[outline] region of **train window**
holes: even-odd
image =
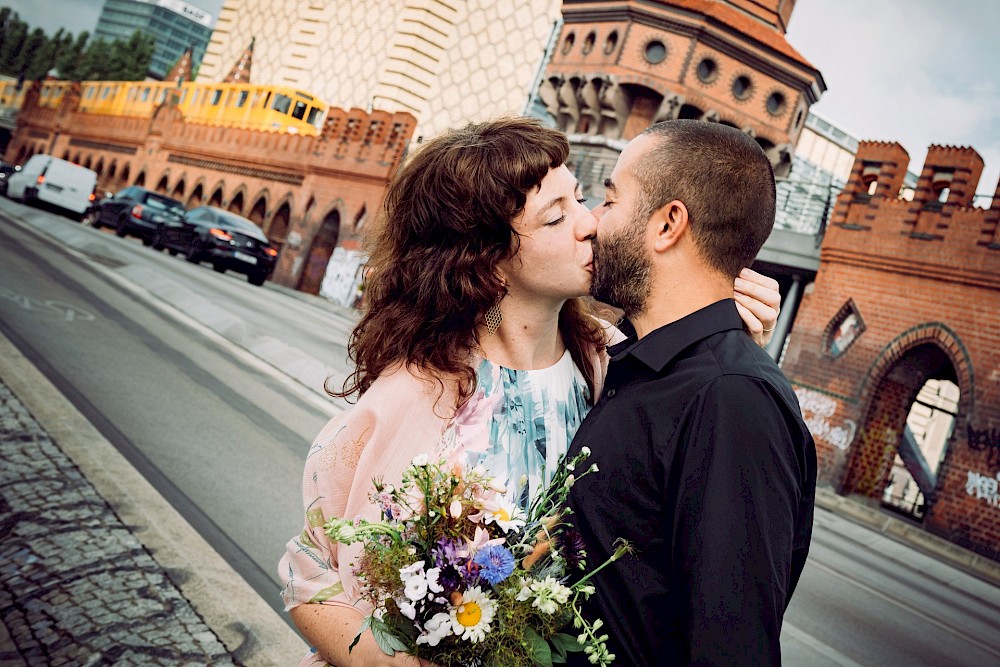
[[[266,94],[266,95],[262,104],[262,108],[267,108],[271,97],[271,93],[269,90]]]
[[[201,90],[197,89],[193,93],[191,105],[195,107],[198,103],[199,98]]]
[[[321,113],[320,109],[315,107],[311,107],[308,114],[307,121],[310,125],[318,126],[317,122],[319,117]]]
[[[110,93],[111,89],[110,86],[106,86],[102,89],[101,98],[102,100],[107,98]]]
[[[294,108],[291,114],[293,118],[301,120],[305,115],[307,107],[306,103],[300,101],[296,101]]]
[[[219,103],[221,98],[222,92],[219,88],[213,91],[211,101],[211,105],[216,107]]]
[[[85,96],[86,99],[89,99],[93,97],[94,92],[94,88],[92,87],[88,87]]]
[[[255,91],[253,99],[250,106],[252,107],[256,107],[260,98],[260,91],[258,90],[256,91]]]
[[[248,96],[248,91],[240,91],[235,105],[239,108],[241,108],[245,106]]]
[[[148,101],[151,90],[149,87],[147,87],[143,89],[143,90],[141,98],[141,101],[144,102]]]
[[[291,105],[291,98],[282,94],[276,94],[271,108],[283,114],[287,114]]]
[[[179,104],[183,104],[185,103],[188,91],[187,89],[183,89],[181,92],[180,98],[179,100]]]

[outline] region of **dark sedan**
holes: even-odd
[[[193,209],[186,214],[181,227],[163,227],[159,235],[154,238],[154,246],[162,245],[169,250],[183,252],[187,260],[194,263],[209,261],[217,272],[232,270],[246,275],[251,284],[261,286],[274,270],[278,253],[271,245],[262,230],[251,221],[231,212],[209,206],[201,206]]]
[[[134,235],[142,239],[143,243],[148,246],[152,245],[158,250],[163,248],[154,244],[154,239],[162,227],[180,227],[185,213],[185,208],[180,201],[138,186],[131,186],[122,190],[112,197],[99,201],[88,210],[83,219],[83,224],[99,228],[105,226],[114,228],[118,236]]]

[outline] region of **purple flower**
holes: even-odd
[[[514,558],[511,552],[505,547],[497,545],[490,545],[478,551],[473,561],[480,566],[479,576],[490,584],[495,585],[509,577],[514,569]]]
[[[572,528],[568,528],[559,535],[557,539],[557,547],[560,554],[566,562],[568,571],[583,567],[586,556],[585,544],[581,534],[576,530]]]
[[[443,568],[449,565],[457,568],[466,561],[457,552],[465,546],[461,540],[444,537],[438,540],[437,545],[432,550],[432,558],[435,566]]]

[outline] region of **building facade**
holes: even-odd
[[[180,0],[105,0],[93,37],[110,41],[117,39],[128,40],[137,29],[156,38],[156,44],[150,67],[150,77],[162,80],[189,47],[192,51],[192,60],[196,68],[203,56],[213,30],[213,18],[211,14]]]
[[[330,262],[338,248],[344,262],[358,264],[354,257],[365,222],[379,210],[388,180],[398,167],[417,122],[410,113],[330,109],[320,135],[311,136],[187,123],[172,100],[158,107],[151,118],[117,116],[80,112],[80,86],[65,95],[57,109],[37,106],[41,82],[35,82],[27,94],[5,159],[20,164],[36,153],[55,155],[97,171],[99,188],[114,191],[129,185],[140,185],[173,196],[190,207],[208,203],[244,216],[260,226],[281,252],[272,281],[316,294],[323,288],[349,306],[360,281],[356,265],[350,272]]]
[[[788,174],[794,148],[811,106],[826,88],[821,74],[785,40],[785,31],[794,6],[794,0],[656,0],[565,0],[563,7],[564,23],[538,93],[558,128],[567,133],[573,145],[573,159],[586,192],[603,197],[603,180],[610,172],[624,144],[654,122],[670,119],[695,119],[726,124],[752,135],[769,155],[779,177]]]
[[[340,2],[333,0],[226,0],[199,73],[199,80],[221,81],[252,38],[254,42],[253,82],[295,86],[311,92],[333,106],[411,112],[418,120],[417,138],[430,137],[449,128],[506,114],[523,113],[560,15],[561,0],[367,0],[363,2]]]
[[[921,522],[927,529],[990,558],[1000,560],[1000,303],[1000,187],[989,209],[972,205],[984,162],[972,148],[931,146],[910,200],[904,195],[908,154],[896,143],[861,142],[846,186],[840,196],[822,243],[819,271],[801,303],[782,366],[797,389],[803,413],[816,439],[821,482],[840,492]]]

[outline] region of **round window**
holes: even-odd
[[[747,98],[750,96],[752,88],[752,84],[748,76],[742,75],[736,78],[733,82],[732,89],[734,96],[738,99],[742,100]]]
[[[583,55],[589,54],[593,48],[596,40],[596,33],[592,31],[586,36],[582,49]]]
[[[566,35],[563,42],[562,51],[563,54],[568,54],[572,48],[574,44],[575,40],[575,32],[571,32]]]
[[[767,99],[766,106],[769,113],[776,116],[782,115],[786,109],[786,98],[781,92],[773,92]]]
[[[718,74],[718,65],[712,58],[704,58],[699,63],[696,70],[697,76],[703,83],[709,83],[715,80]]]
[[[657,64],[663,61],[666,57],[666,45],[661,41],[657,40],[648,41],[644,51],[645,59],[651,64]]]
[[[605,43],[604,50],[605,54],[611,54],[616,49],[618,38],[618,32],[615,30],[610,33],[607,38]]]

